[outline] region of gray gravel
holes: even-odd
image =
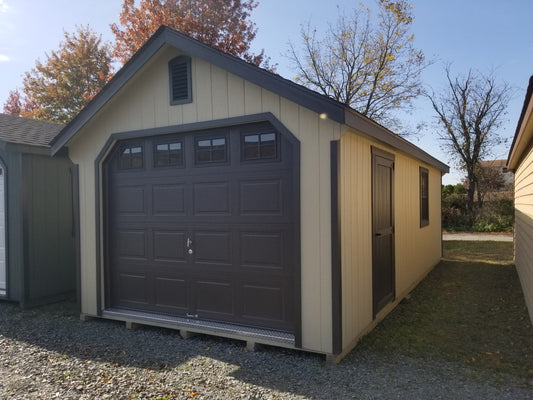
[[[378,350],[356,350],[338,365],[326,364],[322,356],[270,347],[263,347],[255,352],[247,352],[244,342],[199,335],[186,340],[173,330],[145,327],[132,331],[126,330],[123,323],[103,320],[80,321],[72,304],[63,303],[32,310],[22,311],[10,304],[0,302],[0,399],[236,399],[533,399],[533,390],[517,387],[502,377],[481,382],[470,379],[467,370],[460,366],[436,360],[415,360],[396,354],[380,354]]]
[[[491,233],[469,232],[443,232],[442,237],[442,241],[452,241],[456,240],[465,241],[494,241],[513,242],[514,238],[513,233]]]

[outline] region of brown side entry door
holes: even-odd
[[[372,148],[372,198],[373,268],[372,278],[373,282],[373,315],[375,316],[381,309],[395,298],[394,231],[394,203],[393,199],[394,185],[394,156],[378,149]]]

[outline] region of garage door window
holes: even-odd
[[[182,142],[172,142],[170,143],[159,143],[155,145],[154,158],[154,164],[156,167],[167,166],[183,166],[183,149]]]
[[[277,142],[275,133],[263,133],[259,134],[250,134],[244,135],[242,144],[243,154],[242,158],[244,161],[268,159],[273,159],[277,158]]]
[[[119,159],[119,169],[125,170],[126,169],[136,169],[143,168],[143,150],[141,145],[126,145],[121,148],[121,153]]]
[[[216,138],[200,139],[196,140],[195,156],[197,165],[198,164],[215,163],[227,161],[227,142],[225,137],[218,137]]]

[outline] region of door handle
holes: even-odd
[[[380,233],[375,233],[376,238],[377,237],[381,237],[383,235]]]
[[[191,237],[187,237],[186,244],[188,254],[192,255],[193,253],[193,249],[191,247],[193,243],[191,239],[189,238]]]

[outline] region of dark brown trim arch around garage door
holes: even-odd
[[[161,135],[137,134],[116,142],[103,163],[104,192],[105,308],[148,312],[290,332],[295,335],[295,345],[299,346],[300,326],[299,143],[277,123],[261,122]],[[156,161],[158,150],[169,152],[171,147],[183,154],[174,158],[171,165]],[[270,146],[273,132],[275,135],[275,151]],[[263,147],[263,152],[254,150],[256,144]],[[141,151],[142,161],[133,158]],[[243,153],[244,145],[249,149],[247,154]]]

